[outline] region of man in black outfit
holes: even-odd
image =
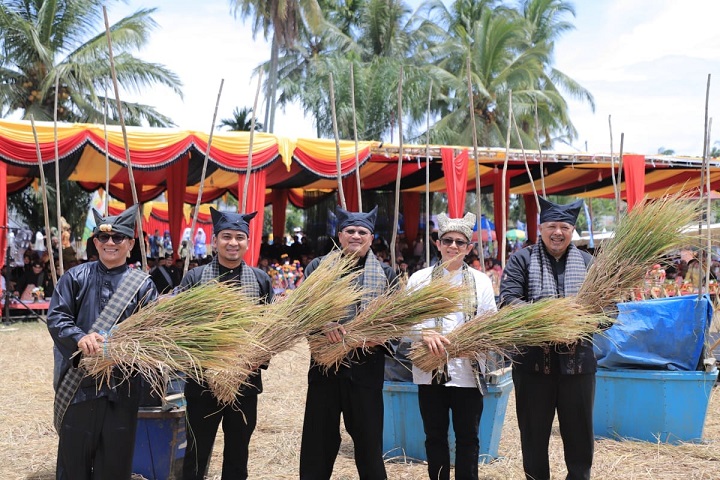
[[[55,423],[59,436],[56,476],[57,480],[130,479],[131,473],[138,409],[143,389],[141,377],[136,376],[129,379],[113,376],[107,381],[84,376],[84,371],[77,366],[81,355],[74,356],[78,351],[85,355],[101,354],[105,337],[110,335],[115,322],[122,322],[144,304],[155,300],[158,293],[148,275],[140,270],[127,268],[127,256],[133,246],[137,206],[133,206],[117,216],[102,217],[94,210],[96,225],[92,239],[101,260],[89,262],[73,267],[60,277],[50,303],[47,319],[47,326],[55,345],[54,351]]]
[[[152,271],[150,275],[158,291],[162,294],[171,293],[176,285],[177,286],[174,269],[171,268],[172,258],[172,254],[166,254],[164,258],[160,258],[156,267]]]
[[[184,390],[187,406],[187,448],[183,463],[183,480],[202,480],[205,475],[218,427],[222,419],[224,438],[222,480],[242,480],[248,477],[248,452],[250,439],[256,425],[257,415],[257,396],[262,390],[261,374],[258,370],[248,380],[250,384],[241,388],[234,403],[230,405],[220,404],[205,385],[189,380]],[[258,213],[243,214],[223,212],[210,208],[213,224],[212,246],[216,254],[210,263],[188,271],[179,286],[182,290],[218,279],[223,282],[230,282],[238,285],[246,296],[260,302],[271,303],[273,295],[270,277],[262,270],[248,266],[242,259],[248,249],[249,221]]]
[[[330,479],[341,441],[340,432],[340,417],[342,413],[346,429],[353,440],[356,466],[361,480],[383,480],[387,477],[382,457],[383,427],[384,410],[382,392],[384,379],[385,347],[378,345],[367,351],[357,349],[349,353],[345,362],[337,369],[326,372],[311,360],[308,376],[308,387],[300,456],[300,479],[305,480],[325,480]],[[382,264],[370,250],[377,213],[376,206],[370,213],[352,212],[337,208],[338,238],[344,255],[351,255],[357,258],[356,270],[363,270],[358,280],[364,292],[360,303],[351,307],[351,312],[345,320],[331,325],[326,335],[328,342],[335,343],[341,342],[345,333],[343,324],[349,321],[374,298],[396,285],[396,273],[387,265]],[[305,271],[306,276],[310,276],[324,257],[319,257],[310,262]]]
[[[528,480],[548,480],[550,476],[548,449],[552,425],[557,409],[568,480],[583,480],[590,479],[594,447],[594,439],[592,418],[597,364],[591,343],[584,340],[571,344],[551,344],[544,347],[525,347],[513,359],[513,377],[525,475]],[[543,298],[576,295],[592,262],[592,256],[571,244],[572,234],[583,201],[579,200],[569,205],[557,205],[540,197],[540,242],[520,250],[511,256],[503,273],[500,291],[500,300],[502,305],[536,301]]]

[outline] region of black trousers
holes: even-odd
[[[441,385],[418,385],[418,400],[426,438],[425,443],[428,465],[429,479],[450,480],[450,454],[448,440],[448,432],[451,410],[453,428],[456,440],[455,480],[478,480],[479,439],[478,435],[483,406],[482,393],[476,388],[449,387]]]
[[[106,396],[68,406],[60,428],[56,476],[57,480],[129,480],[132,474],[132,469],[139,400],[137,396],[128,397],[122,396],[116,401],[109,401]]]
[[[218,427],[221,421],[224,434],[224,443],[222,473],[222,480],[245,480],[248,476],[249,443],[257,421],[257,395],[239,396],[234,404],[225,406],[219,404],[208,390],[199,396],[191,396],[186,398],[187,432],[187,447],[183,463],[183,480],[202,480],[206,473]]]
[[[546,480],[550,478],[548,451],[549,442],[553,420],[557,410],[561,437],[564,448],[564,458],[568,472],[566,480],[589,480],[594,453],[593,412],[595,385],[595,374],[567,375],[552,374],[548,375],[526,372],[513,368],[513,379],[515,391],[517,416],[520,431],[524,470],[527,480]]]
[[[383,480],[387,478],[382,456],[383,428],[383,419],[384,415],[382,389],[374,389],[356,385],[347,378],[336,377],[321,381],[310,383],[308,387],[300,456],[300,479],[305,480],[326,480],[330,479],[341,441],[340,430],[340,414],[343,416],[345,427],[353,441],[355,461],[360,480]]]

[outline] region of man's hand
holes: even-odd
[[[93,332],[82,337],[78,343],[78,347],[84,355],[93,355],[99,353],[102,349],[102,345],[105,340],[103,336],[96,332]]]
[[[326,337],[330,343],[338,343],[343,341],[343,337],[346,333],[346,331],[342,325],[336,322],[329,322],[324,326],[323,331]]]
[[[444,345],[449,345],[451,342],[444,336],[436,331],[432,330],[424,330],[422,333],[422,340],[426,345],[430,351],[434,356],[442,357],[446,356],[445,349]]]

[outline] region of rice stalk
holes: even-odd
[[[486,312],[463,324],[445,336],[451,343],[445,346],[447,356],[434,356],[423,342],[413,343],[409,357],[414,365],[428,372],[441,368],[449,358],[466,357],[475,357],[478,353],[495,352],[507,357],[518,351],[518,347],[540,346],[552,343],[573,343],[581,339],[591,339],[599,324],[607,319],[604,315],[593,312],[586,306],[578,304],[576,297],[548,298],[532,303],[518,304],[505,307],[496,312]]]
[[[544,299],[538,302],[504,307],[499,312],[481,316],[446,335],[452,344],[446,346],[447,358],[433,356],[424,344],[414,345],[410,358],[420,368],[428,372],[439,368],[450,358],[475,355],[481,352],[495,351],[507,356],[516,351],[519,346],[537,346],[553,343],[572,343],[583,338],[590,338],[600,324],[607,324],[616,304],[627,299],[632,289],[642,282],[648,270],[664,254],[685,244],[697,242],[683,232],[684,227],[698,219],[700,210],[699,202],[691,200],[687,194],[679,193],[639,205],[621,219],[613,237],[605,244],[597,255],[576,297]]]
[[[697,244],[698,240],[687,233],[682,233],[685,226],[698,221],[701,210],[700,202],[690,199],[689,194],[678,193],[639,205],[625,215],[619,223],[612,238],[604,244],[596,257],[578,294],[578,303],[588,307],[596,313],[611,312],[617,303],[628,299],[633,288],[641,285],[646,274],[662,255],[687,244]]]
[[[394,289],[372,300],[365,309],[359,312],[355,318],[343,325],[346,332],[343,336],[343,342],[330,343],[322,330],[310,335],[308,340],[313,360],[322,367],[337,369],[355,349],[366,349],[383,344],[390,340],[404,336],[418,324],[430,318],[443,317],[454,312],[461,311],[467,303],[468,287],[453,284],[453,276],[445,276],[438,279],[434,279],[426,285],[411,289]]]
[[[143,375],[157,393],[164,391],[165,377],[169,372],[180,372],[199,382],[203,382],[205,370],[220,369],[228,365],[236,358],[237,352],[254,348],[254,339],[245,332],[263,316],[265,308],[244,296],[241,290],[228,283],[214,281],[193,287],[174,296],[165,298],[143,308],[113,328],[103,345],[102,354],[83,358],[81,364],[90,375],[98,376],[108,381],[115,366],[126,379],[137,371]]]
[[[233,402],[241,386],[247,383],[249,375],[260,366],[269,363],[272,357],[290,348],[312,331],[320,329],[328,322],[338,322],[347,315],[349,310],[359,301],[362,294],[361,288],[356,285],[359,272],[352,270],[357,261],[355,257],[342,255],[338,251],[328,254],[314,271],[300,285],[278,301],[267,306],[265,311],[249,329],[247,333],[252,340],[235,352],[235,359],[223,368],[206,372],[206,379],[209,387],[219,402],[227,404]]]

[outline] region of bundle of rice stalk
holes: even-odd
[[[414,365],[427,372],[441,368],[449,358],[472,357],[479,353],[492,351],[507,357],[517,350],[517,346],[540,346],[550,343],[572,343],[580,339],[591,338],[600,323],[606,319],[604,315],[592,312],[588,307],[578,304],[575,297],[545,299],[532,303],[512,305],[493,312],[484,313],[447,334],[447,338],[451,343],[445,346],[447,356],[434,356],[423,342],[413,344],[409,357]]]
[[[113,328],[103,345],[102,354],[82,358],[81,365],[90,374],[108,380],[114,367],[118,368],[125,378],[137,372],[143,375],[157,393],[164,392],[165,382],[164,376],[171,372],[180,372],[197,381],[203,381],[204,369],[219,369],[231,363],[236,357],[236,352],[255,348],[253,338],[245,333],[264,313],[265,308],[244,297],[240,290],[227,283],[209,282],[184,291],[174,296],[162,299],[143,308]]]
[[[312,356],[315,362],[326,369],[339,368],[349,353],[358,348],[366,349],[406,335],[410,331],[418,324],[430,318],[439,318],[460,310],[468,303],[464,301],[469,293],[467,287],[453,284],[452,276],[445,276],[417,288],[392,290],[374,299],[354,319],[342,325],[346,332],[341,343],[330,343],[322,330],[309,336],[308,340]]]
[[[683,231],[685,226],[698,221],[701,209],[700,201],[690,199],[689,194],[677,193],[637,206],[621,219],[613,237],[602,248],[596,257],[578,294],[578,302],[597,313],[605,312],[610,313],[617,303],[627,299],[632,289],[642,283],[647,271],[666,253],[683,245],[698,242]]]
[[[255,322],[247,333],[253,341],[246,346],[253,346],[236,352],[235,359],[223,368],[207,371],[205,377],[212,392],[221,403],[232,403],[240,387],[247,382],[249,374],[257,367],[268,363],[274,355],[290,348],[311,331],[321,329],[327,322],[336,322],[346,316],[349,308],[359,302],[362,292],[355,284],[360,271],[351,271],[358,260],[351,256],[343,256],[338,252],[331,252],[299,286],[277,302],[267,306],[265,313]]]

